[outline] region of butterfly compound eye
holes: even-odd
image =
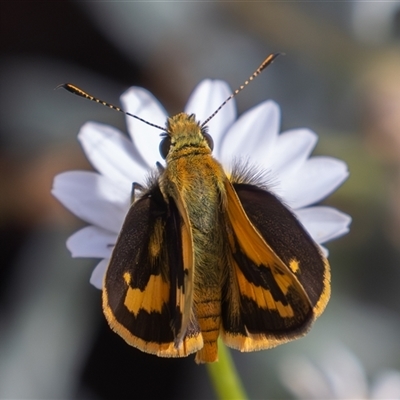
[[[214,145],[213,140],[211,136],[207,133],[203,133],[203,135],[204,137],[207,142],[207,143],[211,150],[212,152]]]
[[[169,152],[171,144],[171,140],[169,136],[165,136],[167,137],[163,138],[161,142],[160,141],[159,150],[160,154],[163,159],[167,159],[166,158]]]

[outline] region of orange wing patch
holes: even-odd
[[[181,247],[183,267],[183,275],[180,282],[176,282],[176,304],[179,309],[181,317],[180,330],[175,333],[175,342],[177,346],[184,336],[191,320],[193,318],[192,311],[193,305],[194,275],[194,256],[192,231],[190,222],[185,204],[181,196],[179,191],[171,181],[170,183],[171,188],[174,188],[173,193],[174,202],[182,220],[181,228]]]
[[[282,318],[291,318],[295,315],[293,309],[290,304],[284,305],[280,300],[275,300],[271,293],[271,291],[260,286],[250,283],[244,276],[237,264],[235,262],[235,270],[238,283],[239,290],[241,295],[246,297],[252,300],[262,309],[268,311],[277,311]]]

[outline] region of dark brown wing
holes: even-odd
[[[228,220],[232,230],[228,232],[229,242],[229,267],[228,278],[225,289],[226,296],[222,305],[223,323],[223,338],[228,345],[243,351],[249,351],[273,347],[291,340],[305,334],[313,320],[321,313],[329,298],[329,270],[327,262],[305,230],[289,210],[272,194],[253,185],[241,184],[232,184],[227,181],[226,186],[228,198],[227,207]]]
[[[181,322],[191,318],[184,314],[188,308],[184,301],[187,268],[191,268],[191,234],[172,199],[165,200],[157,183],[132,205],[127,215],[111,257],[104,281],[103,298],[103,309],[110,326],[131,345],[143,351],[165,357],[178,357],[185,356],[196,351],[204,345],[196,321],[189,320],[183,327]]]

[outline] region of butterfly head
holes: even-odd
[[[164,159],[172,157],[183,151],[187,154],[200,152],[206,154],[210,154],[213,148],[213,141],[211,137],[207,132],[206,127],[202,127],[196,120],[194,114],[189,115],[185,113],[180,113],[168,119],[166,132],[160,144],[160,154]]]

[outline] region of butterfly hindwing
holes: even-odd
[[[165,200],[157,183],[152,185],[142,196],[133,203],[127,215],[111,257],[104,281],[103,296],[103,309],[110,326],[131,345],[143,351],[161,356],[172,357],[186,356],[202,347],[202,338],[195,320],[190,320],[190,315],[183,315],[191,305],[185,304],[185,285],[190,286],[186,280],[188,274],[185,269],[191,268],[192,247],[190,229],[184,223],[175,203],[172,199]]]
[[[254,185],[240,184],[233,184],[226,180],[227,203],[229,255],[228,278],[225,284],[225,297],[222,307],[223,329],[222,335],[227,345],[243,351],[249,351],[273,347],[305,334],[316,315],[320,313],[328,300],[329,294],[329,282],[327,262],[321,255],[317,247],[290,211],[272,194]],[[315,290],[308,281],[315,272],[318,276],[311,279],[320,281]],[[319,307],[321,311],[315,311]]]

